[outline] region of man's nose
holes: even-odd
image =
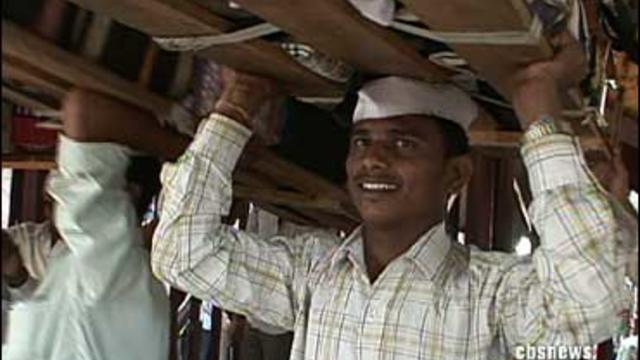
[[[363,154],[362,159],[362,163],[364,167],[368,169],[382,168],[386,168],[390,165],[391,155],[390,151],[384,144],[376,143],[372,143],[366,150]]]

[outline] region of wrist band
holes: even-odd
[[[534,123],[530,125],[524,136],[524,140],[528,142],[534,141],[539,139],[545,136],[555,134],[560,134],[573,135],[573,132],[569,124],[563,121],[554,119],[554,118],[548,115],[542,115]]]

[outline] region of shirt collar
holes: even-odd
[[[346,239],[339,247],[333,255],[331,259],[331,269],[335,270],[346,261],[350,261],[355,266],[366,274],[366,265],[364,257],[364,250],[362,234],[362,226],[358,226]]]
[[[451,247],[450,239],[446,233],[444,223],[441,222],[422,235],[420,238],[403,256],[412,261],[423,274],[432,281],[441,271]]]
[[[439,223],[426,232],[418,239],[414,245],[396,260],[403,258],[413,263],[428,279],[433,280],[436,275],[441,271],[447,255],[451,247],[451,243],[446,233],[444,223]],[[364,254],[364,250],[362,232],[362,227],[360,226],[352,232],[336,251],[331,259],[331,270],[337,270],[340,265],[347,261],[351,262],[352,264],[366,274],[366,264]]]

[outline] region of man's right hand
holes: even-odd
[[[9,234],[3,230],[2,233],[2,257],[1,255],[2,263],[2,275],[4,282],[5,280],[10,287],[17,287],[23,284],[28,278],[28,273],[24,267],[22,259],[17,248],[11,239]]]
[[[274,100],[283,94],[282,90],[278,84],[273,80],[258,76],[237,71],[227,67],[223,67],[222,71],[223,91],[215,106],[215,111],[233,119],[256,132],[258,136],[264,139],[272,137],[273,133],[278,131],[279,122],[277,118],[272,116],[266,117],[267,124],[262,123],[256,124],[256,116],[262,107],[270,101]]]

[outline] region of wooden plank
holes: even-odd
[[[275,189],[259,187],[250,187],[239,184],[234,184],[233,189],[233,195],[239,198],[252,201],[265,202],[277,205],[305,209],[316,209],[339,214],[343,211],[340,203],[328,197],[324,197],[310,196],[306,194],[299,193],[292,191],[284,191]]]
[[[484,250],[491,250],[493,247],[493,227],[495,215],[495,203],[494,203],[496,188],[496,161],[473,153],[474,173],[467,187],[465,223],[464,226],[465,239],[467,244],[473,244]]]
[[[312,1],[302,0],[236,0],[235,2],[247,10],[254,13],[321,51],[345,61],[361,70],[369,73],[398,75],[434,81],[445,79],[449,72],[425,60],[412,45],[391,31],[369,21],[345,0],[316,0]]]
[[[502,158],[497,161],[497,166],[495,200],[495,207],[493,227],[493,250],[512,252],[521,236],[527,235],[527,227],[520,213],[519,205],[513,189],[513,180],[517,174],[517,166],[523,161],[519,158]]]
[[[60,100],[64,97],[64,95],[71,86],[71,84],[40,69],[13,57],[3,54],[2,59],[2,77],[8,79],[15,80],[22,83],[36,87],[51,96]]]
[[[175,98],[181,98],[186,95],[191,84],[191,80],[193,73],[192,68],[194,60],[194,54],[187,52],[179,54],[172,83],[168,92],[168,96]]]
[[[473,0],[401,0],[406,6],[434,31],[475,32],[501,31],[528,31],[532,17],[523,0],[493,0],[489,2]],[[545,38],[541,38],[535,45],[487,45],[465,44],[449,44],[454,51],[463,58],[509,100],[511,91],[506,83],[507,75],[513,73],[520,65],[547,58],[552,55],[552,51]]]
[[[200,320],[200,308],[202,304],[202,300],[192,297],[189,302],[189,316],[188,314],[189,322],[189,326],[187,338],[188,348],[188,360],[196,360],[200,359],[201,343],[202,335],[201,337],[202,327]]]
[[[472,147],[485,147],[508,148],[517,148],[520,146],[523,133],[516,131],[482,131],[478,130],[469,132],[469,142]],[[597,136],[589,134],[580,135],[580,141],[581,147],[585,150],[604,150],[604,144]]]
[[[42,66],[41,72],[49,71],[68,83],[91,88],[111,95],[146,109],[164,111],[168,110],[173,103],[167,99],[149,92],[135,83],[119,78],[108,71],[82,58],[67,52],[21,29],[14,25],[3,21],[3,58],[16,59],[26,63],[30,60],[38,59],[31,66]],[[343,202],[349,201],[345,191],[314,174],[289,163],[266,150],[260,150],[249,155],[256,171],[266,173],[278,184],[289,184],[302,191],[308,196],[323,196],[327,199],[336,199],[333,205],[337,210],[341,208]],[[3,166],[18,168],[52,168],[56,165],[52,162],[42,162],[32,159],[24,159],[17,161],[3,158]],[[50,86],[51,76],[42,81]],[[350,210],[344,210],[346,214]]]
[[[2,98],[7,100],[17,105],[23,106],[33,110],[50,111],[54,111],[59,108],[59,104],[51,104],[12,88],[4,85],[2,87]]]
[[[97,61],[100,57],[105,46],[112,24],[112,19],[107,16],[101,15],[103,14],[94,13],[87,31],[82,48],[82,54],[87,58]]]
[[[145,52],[143,63],[141,67],[138,78],[138,83],[146,88],[148,87],[150,82],[155,62],[160,50],[159,46],[154,42],[149,42],[148,46]]]
[[[266,202],[281,206],[286,206],[294,208],[313,218],[318,219],[322,218],[332,220],[332,224],[339,224],[343,225],[352,223],[359,220],[356,210],[351,203],[347,204],[343,202],[331,197],[325,193],[311,193],[317,195],[310,195],[307,193],[301,193],[288,190],[278,190],[280,186],[274,179],[250,169],[241,168],[234,171],[234,195],[255,202]],[[286,163],[286,166],[291,167],[294,174],[297,170],[291,165]],[[323,216],[323,212],[334,214],[333,217],[329,216]],[[300,186],[300,184],[296,183],[289,185]],[[316,215],[321,213],[321,217]],[[335,220],[340,218],[340,222]]]
[[[1,163],[3,169],[26,170],[51,170],[57,167],[54,155],[38,154],[3,154]]]
[[[290,186],[299,191],[309,194],[323,194],[334,198],[346,204],[351,202],[346,190],[297,165],[288,162],[284,160],[265,148],[247,148],[249,155],[247,161],[247,166],[252,169],[277,180],[278,184]],[[259,155],[251,156],[258,153]]]
[[[305,215],[316,219],[319,223],[334,229],[344,231],[348,233],[352,232],[361,222],[361,220],[356,220],[342,216],[331,213],[324,212],[311,209],[305,209],[300,211]]]
[[[622,119],[620,124],[621,130],[618,135],[620,141],[633,147],[638,150],[638,119],[625,116]]]
[[[58,76],[67,82],[78,86],[88,88],[105,93],[160,115],[168,114],[174,103],[165,98],[147,91],[144,87],[116,76],[107,70],[77,55],[70,53],[8,21],[2,20],[2,50],[3,58],[6,56],[17,59],[39,69],[44,72]]]
[[[180,359],[178,352],[178,338],[180,326],[178,322],[178,310],[182,302],[187,295],[183,292],[174,288],[170,288],[170,321],[169,344],[168,343],[169,351],[169,360],[176,360]]]
[[[206,8],[191,1],[177,0],[120,0],[116,1],[94,0],[70,0],[78,5],[109,16],[122,23],[153,36],[188,36],[221,34],[234,29],[234,24],[216,15]],[[288,90],[297,95],[308,96],[336,96],[342,93],[341,87],[309,71],[299,64],[276,44],[258,39],[241,43],[213,47],[202,51],[202,54],[220,63],[245,71],[252,72],[280,80]]]
[[[301,225],[314,226],[316,227],[322,225],[315,220],[306,216],[302,215],[298,212],[287,208],[275,206],[271,204],[267,203],[259,202],[255,202],[254,205],[282,218],[292,222]]]
[[[10,102],[2,100],[1,111],[1,121],[2,119],[0,136],[1,138],[1,147],[3,156],[12,152],[14,147],[11,134],[13,115],[15,106]]]

